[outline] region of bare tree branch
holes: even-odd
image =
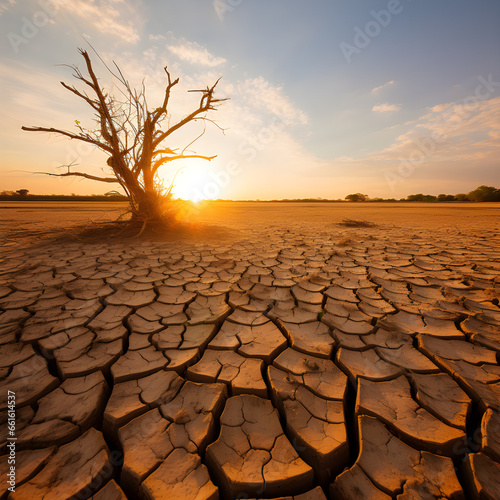
[[[167,75],[168,83],[166,88],[164,100],[162,106],[156,109],[153,116],[153,124],[156,124],[162,115],[166,114],[171,90],[174,86],[178,84],[180,78],[178,78],[173,81],[171,80],[171,76],[166,66],[165,65],[164,70]]]
[[[105,178],[79,172],[68,172],[60,174],[59,173],[41,172],[32,172],[36,174],[41,174],[45,175],[62,177],[73,176],[77,176],[86,178],[92,180],[109,183],[119,183],[119,180],[115,178]]]
[[[168,162],[181,159],[191,159],[195,158],[202,159],[210,161],[215,158],[217,157],[217,155],[209,157],[210,156],[205,156],[199,155],[193,154],[195,155],[178,155],[170,157],[165,157],[155,161],[153,167],[153,171],[156,172],[161,165]]]
[[[194,111],[176,124],[164,131],[159,136],[154,142],[154,147],[156,147],[171,134],[193,120],[199,115],[208,111],[217,109],[212,105],[214,104],[228,100],[229,99],[214,99],[215,88],[220,80],[220,77],[211,88],[207,87],[207,89],[201,90],[191,90],[187,92],[201,92],[202,95],[198,109]]]
[[[99,108],[98,105],[95,101],[91,99],[85,94],[80,92],[74,87],[72,87],[61,81],[61,85],[68,90],[84,100],[94,109],[99,112]]]
[[[89,136],[83,136],[74,134],[70,132],[57,129],[53,128],[39,127],[29,127],[21,126],[22,130],[27,131],[41,132],[56,133],[69,137],[70,139],[74,139],[93,144],[107,152],[112,152],[112,149],[108,146],[94,139]]]

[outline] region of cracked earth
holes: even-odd
[[[476,232],[471,225],[463,227],[381,223],[373,228],[350,228],[291,218],[288,224],[245,225],[245,231],[224,239],[96,243],[72,241],[26,246],[7,244],[0,248],[0,363],[1,475],[7,474],[7,390],[16,391],[17,487],[13,494],[2,479],[0,499],[191,499],[282,498],[299,500],[346,499],[500,499],[500,240],[497,215]]]

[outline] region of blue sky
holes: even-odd
[[[467,192],[481,184],[500,185],[500,3],[495,0],[372,0],[316,0],[309,2],[294,0],[141,0],[0,0],[2,122],[0,128],[2,190],[26,188],[39,193],[100,193],[110,186],[79,179],[61,179],[30,174],[35,171],[57,172],[59,166],[76,160],[79,169],[98,174],[105,165],[105,156],[66,140],[20,131],[21,125],[54,126],[71,130],[75,119],[92,126],[91,111],[58,84],[61,79],[72,84],[71,71],[59,64],[82,64],[77,47],[88,48],[87,39],[107,62],[116,61],[133,84],[145,77],[152,104],[161,99],[165,63],[181,81],[172,99],[172,118],[183,116],[196,105],[195,96],[185,91],[205,86],[223,75],[218,95],[232,97],[214,116],[226,134],[213,127],[193,146],[199,154],[218,155],[210,164],[197,160],[185,165],[176,180],[176,193],[183,197],[259,199],[307,197],[343,198],[348,193],[361,191],[371,196],[400,197],[417,192]],[[177,135],[170,147],[183,147],[201,132],[199,124]],[[103,66],[95,64],[105,86],[113,83]],[[161,173],[167,183],[174,176],[176,167]]]

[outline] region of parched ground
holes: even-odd
[[[192,223],[191,231],[159,241],[122,240],[92,241],[70,239],[66,226],[109,215],[104,204],[61,206],[0,204],[0,339],[1,499],[190,499],[282,498],[300,500],[341,499],[500,499],[500,205],[326,204],[212,203],[185,215]],[[7,391],[16,393],[16,490],[7,492],[8,416]],[[348,228],[338,224],[344,218],[369,220],[377,226]],[[50,243],[50,231],[69,238]]]

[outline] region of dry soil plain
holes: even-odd
[[[158,241],[48,241],[51,232],[69,236],[64,227],[117,216],[121,206],[106,204],[0,204],[0,341],[2,476],[1,499],[176,499],[293,498],[297,500],[344,499],[500,499],[500,205],[210,203],[186,216],[201,227],[184,236]],[[9,494],[7,489],[7,391],[16,392],[16,491]],[[337,224],[344,218],[368,220],[378,225],[370,228],[348,228]]]

